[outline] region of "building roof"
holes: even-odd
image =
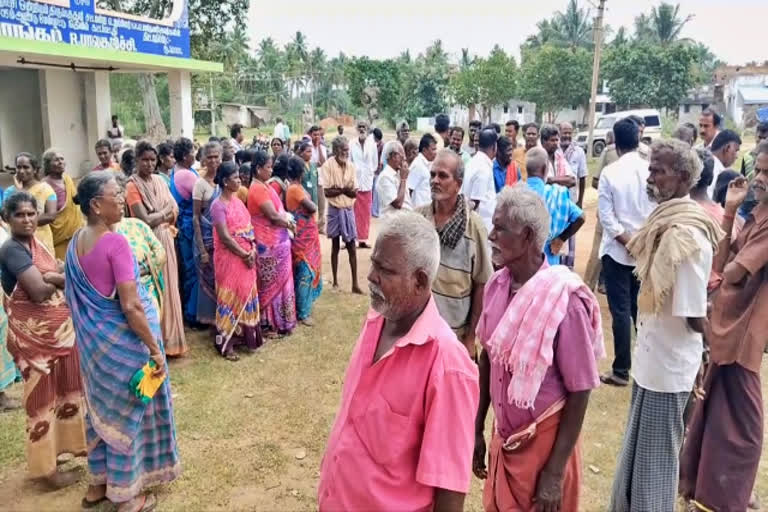
[[[46,66],[44,64],[86,66],[101,68],[105,70],[146,71],[169,71],[173,70],[192,71],[223,72],[223,65],[220,63],[184,58],[154,55],[135,52],[87,47],[61,43],[14,38],[0,36],[0,64],[4,60],[9,60],[8,65],[24,64],[19,60],[23,59],[33,66]]]
[[[768,104],[768,86],[744,86],[739,88],[739,93],[743,100],[744,104]]]

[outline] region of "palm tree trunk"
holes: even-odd
[[[476,111],[476,106],[473,102],[473,104],[470,104],[468,109],[469,115],[469,120],[471,121],[475,119]]]
[[[167,138],[167,130],[163,122],[154,80],[154,75],[150,73],[139,73],[138,80],[143,100],[145,124],[145,134],[148,139],[154,142],[159,142]]]

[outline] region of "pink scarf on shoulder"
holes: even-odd
[[[515,294],[488,342],[489,355],[494,362],[500,363],[512,374],[507,393],[509,403],[524,409],[532,408],[548,368],[553,364],[553,343],[559,327],[567,312],[569,302],[572,294],[583,300],[588,309],[592,330],[591,341],[595,358],[600,359],[605,356],[600,312],[597,300],[592,292],[577,275],[565,266],[555,265],[539,271]]]

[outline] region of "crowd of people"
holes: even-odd
[[[672,510],[680,493],[694,510],[745,510],[752,501],[762,442],[762,408],[759,371],[763,350],[766,253],[761,244],[768,231],[768,125],[758,126],[758,146],[733,171],[742,140],[708,109],[697,127],[682,124],[671,138],[643,144],[641,117],[617,121],[592,185],[598,190],[598,231],[584,281],[575,272],[575,235],[585,222],[587,155],[573,140],[573,126],[470,123],[467,133],[443,114],[436,116],[434,130],[413,141],[407,122],[397,123],[396,139],[385,143],[382,131],[361,119],[348,140],[342,126],[328,144],[322,127],[313,126],[296,142],[280,119],[270,143],[245,146],[242,127],[234,124],[228,137],[199,145],[184,137],[155,146],[143,140],[127,148],[105,138],[94,146],[99,165],[75,186],[59,151],[17,155],[15,185],[4,193],[0,264],[4,301],[0,408],[20,406],[2,391],[15,380],[23,380],[29,474],[57,488],[72,484],[78,476],[56,468],[59,454],[86,455],[91,482],[81,505],[88,509],[108,499],[123,511],[152,510],[157,500],[146,488],[173,480],[181,473],[166,357],[183,357],[189,350],[184,327],[210,331],[211,344],[221,356],[233,362],[272,339],[289,336],[299,324],[313,327],[312,310],[323,288],[320,234],[331,239],[332,286],[336,289],[342,241],[349,258],[352,292],[360,295],[357,252],[372,249],[367,281],[371,304],[344,379],[341,402],[320,469],[319,510],[461,510],[473,474],[484,480],[484,510],[578,510],[582,479],[580,435],[591,393],[600,384],[633,387],[627,425],[614,480],[611,511]],[[612,319],[614,359],[610,372],[599,376],[597,363],[605,354],[599,303],[594,292],[602,281]],[[127,384],[146,363],[151,377],[164,380],[150,401],[139,399]],[[495,420],[489,444],[485,434],[487,412],[492,406]],[[372,216],[381,218],[375,240],[370,229]]]

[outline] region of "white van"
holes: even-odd
[[[639,110],[631,110],[602,115],[597,118],[593,132],[592,155],[596,157],[601,154],[606,145],[606,133],[611,130],[616,122],[631,115],[639,116],[645,120],[645,126],[642,141],[648,144],[652,141],[661,137],[661,117],[659,111],[655,109],[641,109]],[[583,131],[578,133],[575,139],[576,144],[586,151],[588,132]]]

